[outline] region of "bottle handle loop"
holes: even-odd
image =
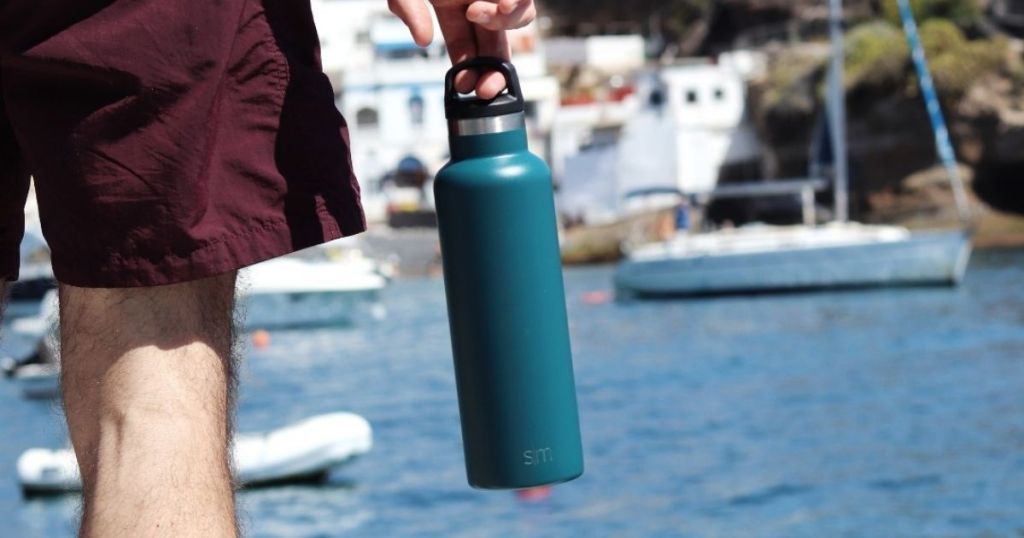
[[[505,95],[510,96],[518,106],[523,106],[524,101],[517,73],[510,61],[496,57],[482,56],[469,59],[454,65],[447,73],[445,79],[445,100],[446,108],[456,107],[462,104],[471,104],[482,105],[492,102]],[[455,79],[458,74],[467,70],[494,70],[500,72],[506,80],[506,91],[491,99],[487,100],[481,99],[475,95],[463,96],[455,89]]]

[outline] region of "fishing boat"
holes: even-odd
[[[267,432],[236,435],[232,448],[232,456],[237,479],[242,486],[250,487],[305,482],[322,481],[334,470],[369,452],[373,446],[371,425],[361,416],[344,411],[311,417],[295,424]],[[16,464],[19,483],[25,496],[75,492],[81,490],[81,480],[76,458],[72,449],[31,448],[22,453]]]
[[[633,297],[725,294],[910,285],[954,285],[963,280],[971,250],[969,227],[970,211],[954,155],[908,1],[899,0],[900,12],[931,121],[939,156],[946,170],[964,227],[956,230],[913,232],[901,227],[858,224],[848,220],[847,163],[845,132],[846,116],[843,85],[842,1],[830,0],[830,30],[833,49],[830,69],[826,129],[834,194],[834,221],[823,225],[815,224],[814,193],[823,189],[828,182],[818,177],[744,185],[725,185],[698,196],[679,195],[701,205],[712,199],[792,194],[799,196],[803,204],[804,224],[792,226],[750,226],[699,233],[679,233],[660,242],[642,245],[630,250],[614,276],[618,297]]]

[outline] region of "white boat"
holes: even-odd
[[[829,86],[827,129],[828,138],[815,152],[822,160],[831,159],[835,198],[835,222],[820,226],[815,225],[814,192],[822,189],[826,182],[818,178],[718,187],[702,196],[692,196],[697,203],[713,198],[795,194],[803,201],[803,226],[753,226],[702,233],[680,232],[667,240],[634,248],[620,264],[615,275],[615,287],[620,298],[675,295],[702,295],[901,285],[954,285],[962,281],[971,251],[970,234],[966,230],[915,232],[900,227],[866,225],[848,221],[846,132],[846,115],[842,80],[844,62],[841,0],[831,0],[830,24],[833,48]],[[914,28],[913,18],[905,1],[900,0],[904,22],[935,133],[940,157],[947,170],[961,220],[969,224],[970,212],[946,129]],[[812,166],[812,177],[823,167]]]
[[[24,237],[20,245],[20,255],[21,263],[19,271],[19,280],[13,283],[10,290],[11,298],[4,315],[11,319],[35,315],[39,312],[40,300],[47,292],[55,288],[56,284],[50,263],[49,250],[39,226],[38,220],[34,220],[33,213],[29,212],[26,218],[26,229]]]
[[[904,228],[891,226],[869,226],[853,223],[832,223],[816,227],[794,226],[752,226],[701,234],[683,235],[664,242],[645,245],[632,251],[616,272],[615,282],[619,297],[637,297],[791,291],[831,288],[914,285],[953,285],[962,281],[971,249],[969,236],[961,231],[912,233]]]
[[[32,314],[19,317],[11,320],[10,327],[13,332],[27,338],[38,340],[42,338],[49,332],[57,329],[59,302],[59,298],[56,288],[46,291],[41,300],[34,301]]]
[[[235,437],[232,456],[237,479],[242,486],[253,486],[322,480],[333,470],[370,451],[372,447],[372,431],[368,422],[360,416],[352,413],[338,412],[313,417],[283,428],[264,433],[239,434]],[[18,480],[25,495],[49,494],[80,491],[81,482],[75,454],[70,448],[60,449],[32,448],[22,453],[17,462]]]
[[[16,359],[11,357],[0,358],[0,370],[19,387],[22,397],[29,399],[52,399],[60,396],[59,374],[59,354],[55,348],[56,342],[58,299],[56,290],[49,290],[35,308],[38,312],[34,315],[13,319],[10,325],[11,332],[34,343],[33,351],[30,355]]]
[[[284,257],[260,263],[244,270],[240,279],[239,294],[246,316],[245,326],[250,329],[270,329],[324,326],[338,324],[349,324],[359,317],[382,318],[385,313],[379,294],[389,281],[372,261],[359,257],[344,258],[340,260],[309,260],[296,257]]]
[[[239,280],[239,298],[246,315],[245,327],[251,329],[271,329],[326,326],[336,324],[349,324],[361,317],[379,319],[385,316],[386,312],[380,300],[380,291],[385,288],[393,271],[389,266],[363,256],[356,248],[334,252],[336,245],[330,245],[291,255],[266,261],[242,270]],[[40,337],[53,328],[57,315],[57,293],[51,289],[41,301],[36,300],[26,305],[22,315],[11,319],[11,330],[27,337]]]
[[[60,396],[59,365],[51,363],[41,363],[39,364],[29,364],[21,366],[14,372],[12,378],[19,387],[22,397],[31,400],[44,400],[55,399]]]

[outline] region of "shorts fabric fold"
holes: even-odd
[[[22,25],[0,25],[0,153],[14,155],[25,166],[0,169],[0,190],[21,193],[29,172],[35,181],[44,235],[50,245],[55,276],[63,283],[85,287],[123,287],[163,285],[208,277],[365,230],[358,185],[350,164],[347,125],[334,105],[334,92],[319,63],[318,39],[307,0],[222,0],[218,2],[186,2],[175,0],[139,0],[71,1],[36,8],[34,0],[14,0],[0,8],[0,21],[21,17]],[[0,202],[0,274],[10,278],[8,243],[21,234],[13,225],[22,219],[22,200]]]

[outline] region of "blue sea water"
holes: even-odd
[[[384,293],[389,318],[338,329],[273,333],[271,347],[246,351],[237,423],[242,430],[268,429],[319,413],[346,409],[365,415],[375,428],[374,451],[335,474],[326,485],[269,488],[242,492],[239,497],[245,533],[254,537],[375,536],[600,536],[823,537],[1024,536],[1024,252],[978,252],[963,286],[953,289],[907,289],[624,303],[586,304],[585,293],[610,289],[611,267],[570,269],[566,278],[587,469],[582,479],[556,487],[546,499],[527,503],[509,492],[475,492],[465,484],[442,283],[437,279],[398,280]],[[73,536],[77,497],[23,501],[15,483],[14,462],[24,448],[63,443],[62,421],[54,404],[21,401],[11,383],[0,383],[0,536]]]

